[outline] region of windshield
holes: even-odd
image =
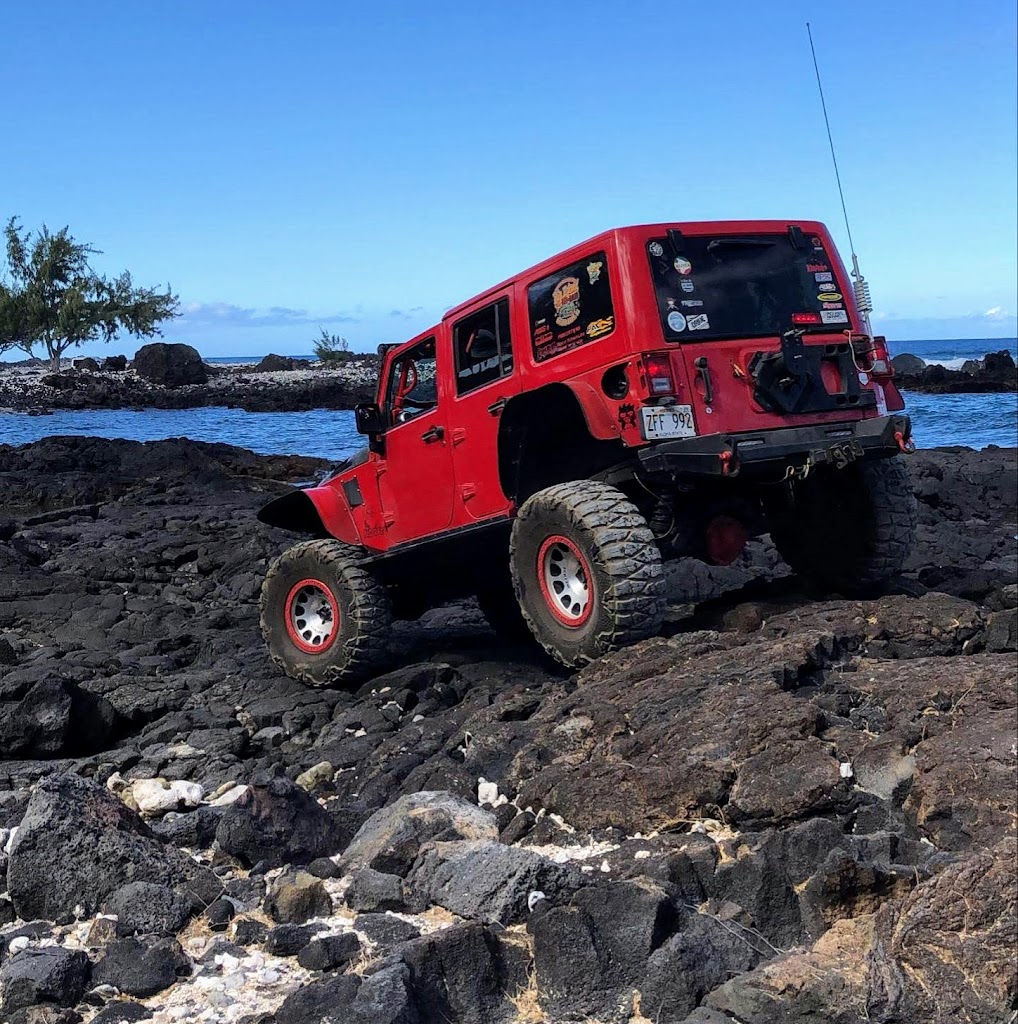
[[[796,248],[788,234],[766,234],[707,236],[686,236],[673,231],[672,236],[649,240],[647,248],[665,340],[673,342],[783,334],[793,327],[820,331],[841,330],[850,324],[845,298],[821,238],[801,235],[804,248]]]

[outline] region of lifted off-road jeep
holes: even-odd
[[[473,593],[496,631],[528,631],[559,661],[571,667],[659,632],[664,606],[662,560],[691,554],[718,564],[734,560],[750,536],[767,532],[794,571],[841,592],[871,587],[898,572],[910,551],[915,528],[914,500],[899,452],[910,449],[910,429],[884,340],[867,334],[844,267],[823,224],[754,221],[650,225],[611,230],[544,262],[450,311],[438,325],[400,346],[385,346],[377,402],[356,409],[357,425],[369,444],[321,484],[276,498],[259,513],[261,522],[312,535],[283,554],[270,569],[262,591],[262,626],[271,654],[286,672],[309,683],[342,685],[361,679],[384,664],[392,618],[414,618],[435,604]]]

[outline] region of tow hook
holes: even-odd
[[[910,436],[907,440],[903,437],[903,432],[899,430],[894,433],[894,438],[898,445],[900,452],[906,454],[913,454],[916,450],[916,445]]]
[[[718,457],[721,462],[722,466],[721,472],[722,476],[728,476],[732,474],[733,470],[733,452],[729,450],[719,452]]]

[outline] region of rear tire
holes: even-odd
[[[358,559],[354,548],[332,539],[304,541],[287,550],[270,566],[260,594],[261,627],[272,661],[288,675],[310,685],[347,687],[360,682],[384,668],[392,618],[390,600],[386,589]]]
[[[917,520],[916,502],[908,471],[901,456],[878,460],[857,462],[843,469],[817,469],[803,481],[798,481],[780,499],[768,502],[767,515],[773,542],[788,565],[798,574],[825,587],[848,593],[862,592],[882,584],[901,571],[915,543]]]
[[[665,606],[665,589],[661,555],[646,520],[618,488],[596,481],[582,480],[551,486],[532,495],[520,509],[512,529],[510,550],[513,585],[523,616],[531,632],[552,657],[570,667],[582,665],[606,653],[658,634]]]

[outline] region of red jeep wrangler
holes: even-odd
[[[610,230],[510,279],[448,312],[440,324],[400,346],[384,346],[377,403],[356,408],[357,426],[370,443],[318,486],[291,492],[269,503],[258,516],[265,523],[313,536],[284,553],[270,568],[261,596],[262,628],[272,656],[286,672],[311,684],[343,684],[363,678],[384,664],[392,617],[413,618],[435,604],[473,593],[494,628],[512,633],[526,626],[554,658],[571,667],[659,632],[664,606],[663,559],[693,555],[719,564],[734,560],[750,536],[767,532],[794,571],[841,591],[876,585],[900,570],[914,541],[915,505],[905,467],[896,455],[910,447],[910,429],[883,338],[866,335],[850,280],[824,225],[814,222],[752,221],[649,225]]]

